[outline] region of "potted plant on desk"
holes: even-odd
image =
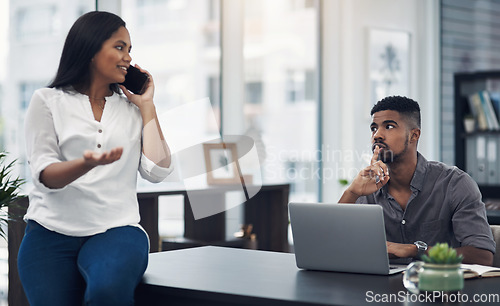
[[[427,254],[422,255],[423,262],[415,262],[409,265],[404,276],[404,285],[411,293],[417,293],[425,291],[456,292],[463,289],[464,283],[463,272],[461,268],[461,263],[463,259],[463,255],[458,255],[455,249],[449,247],[447,243],[438,243],[430,249]]]

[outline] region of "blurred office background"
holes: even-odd
[[[203,121],[186,119],[192,129],[200,133],[245,134],[253,137],[257,144],[264,183],[291,183],[290,201],[337,201],[343,188],[339,180],[351,180],[365,164],[364,160],[370,153],[369,111],[373,102],[373,82],[370,78],[370,50],[372,33],[377,30],[402,34],[407,40],[404,94],[416,99],[422,107],[423,123],[420,151],[428,158],[453,164],[453,97],[449,90],[450,75],[458,69],[479,69],[492,68],[490,60],[475,66],[475,49],[469,49],[470,66],[456,68],[442,57],[443,49],[450,48],[460,57],[459,45],[467,45],[467,35],[453,36],[454,30],[467,22],[478,32],[494,27],[495,21],[484,17],[500,10],[500,1],[401,0],[63,0],[0,0],[0,147],[9,152],[9,157],[18,159],[18,174],[27,180],[25,191],[29,190],[31,181],[25,155],[24,138],[24,115],[34,90],[47,85],[55,74],[66,34],[73,23],[80,15],[96,9],[114,12],[125,20],[131,36],[133,61],[151,72],[155,80],[155,103],[160,114],[182,104],[209,97],[219,126],[206,125]],[[163,199],[166,205],[160,205],[160,235],[182,235],[182,198]],[[0,297],[5,297],[7,291],[6,252],[3,247],[0,251]],[[139,180],[139,191],[151,188],[149,184]]]

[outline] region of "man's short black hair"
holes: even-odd
[[[420,109],[419,104],[415,101],[407,97],[401,96],[389,96],[381,100],[376,103],[371,110],[370,116],[373,116],[373,114],[380,111],[389,110],[397,111],[407,119],[408,123],[412,123],[412,128],[421,127],[421,120]]]

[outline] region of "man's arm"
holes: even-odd
[[[457,239],[461,243],[461,247],[457,247],[457,253],[464,255],[463,263],[470,264],[493,265],[493,253],[495,250],[495,243],[493,239],[491,228],[487,220],[485,204],[482,201],[482,196],[476,182],[466,173],[459,173],[459,175],[455,175],[451,181],[448,191],[451,194],[453,203],[457,203],[452,208],[454,212],[452,219],[453,231]]]
[[[463,255],[463,263],[468,264],[477,264],[489,266],[493,265],[493,253],[487,250],[482,249],[471,246],[460,247],[456,248],[457,253]]]
[[[413,258],[417,256],[418,252],[417,246],[414,244],[405,244],[390,242],[388,241],[386,242],[387,246],[387,251],[390,258]]]
[[[360,196],[354,193],[348,188],[345,191],[342,195],[338,202],[341,203],[355,203]]]
[[[491,266],[493,262],[493,253],[487,250],[482,249],[471,246],[466,246],[462,247],[455,248],[458,254],[462,254],[464,258],[463,259],[463,263],[468,264],[478,264],[482,265]],[[404,244],[389,242],[387,242],[387,247],[388,253],[390,258],[412,258],[416,257],[418,251],[416,245],[412,244]]]

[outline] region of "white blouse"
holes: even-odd
[[[25,129],[28,162],[31,170],[34,187],[29,196],[29,207],[24,219],[33,220],[50,230],[72,236],[86,236],[103,232],[111,228],[128,225],[138,226],[140,218],[136,193],[137,175],[138,169],[142,177],[152,182],[160,182],[172,171],[172,167],[168,168],[159,167],[143,154],[141,145],[143,124],[139,109],[124,96],[116,93],[107,98],[100,123],[95,121],[88,96],[74,92],[51,88],[45,88],[35,91],[26,114]],[[50,189],[40,182],[40,173],[49,165],[57,162],[74,160],[82,157],[85,150],[100,152],[108,151],[119,146],[123,147],[123,153],[119,160],[111,164],[98,166],[63,188],[57,189]]]

